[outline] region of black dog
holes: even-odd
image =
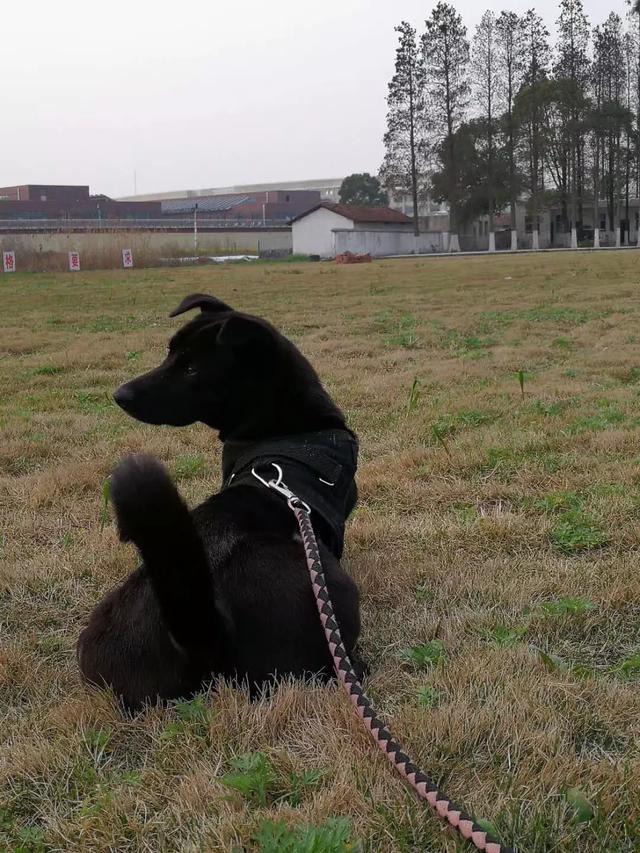
[[[171,316],[199,307],[203,312],[172,337],[166,359],[158,368],[118,388],[114,400],[130,415],[147,423],[180,426],[200,421],[219,431],[223,446],[223,489],[190,513],[161,464],[149,456],[128,457],[114,470],[111,491],[122,539],[134,542],[145,563],[98,605],[78,641],[78,662],[86,681],[112,687],[129,709],[137,709],[145,700],[168,699],[195,693],[207,680],[222,676],[247,683],[254,692],[278,676],[331,675],[332,664],[316,608],[294,517],[284,498],[257,479],[272,480],[279,464],[286,484],[311,506],[313,523],[320,542],[322,560],[347,652],[353,656],[359,630],[359,601],[357,587],[340,566],[345,521],[356,502],[357,442],[311,366],[294,345],[264,320],[237,312],[213,297],[197,294],[187,297]]]

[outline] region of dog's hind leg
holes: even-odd
[[[212,575],[206,553],[189,511],[165,469],[158,460],[146,455],[129,456],[117,466],[111,478],[111,495],[117,517],[121,540],[133,542],[140,552],[167,628],[173,641],[187,650],[211,648],[219,640],[220,630]]]

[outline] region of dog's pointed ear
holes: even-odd
[[[200,294],[196,293],[185,297],[175,310],[171,311],[170,317],[175,317],[193,309],[199,307],[203,313],[212,313],[229,312],[234,310],[228,305],[215,297],[205,294]]]
[[[257,318],[239,314],[234,314],[223,322],[219,329],[216,340],[219,345],[233,347],[241,347],[260,346],[262,350],[276,342],[276,332],[266,323]]]

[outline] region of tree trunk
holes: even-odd
[[[594,189],[594,209],[593,213],[594,229],[594,248],[599,248],[600,244],[600,237],[599,230],[600,224],[599,201],[599,172],[600,146],[599,139],[596,134],[595,147]]]

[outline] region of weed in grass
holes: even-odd
[[[611,312],[608,310],[597,311],[586,309],[578,309],[570,307],[543,306],[531,309],[520,312],[520,316],[527,321],[536,323],[543,322],[549,322],[561,326],[569,327],[582,325],[592,320],[602,318],[608,316]]]
[[[576,378],[578,375],[578,371],[574,369],[567,369],[563,372],[563,376],[567,377],[568,378]]]
[[[560,350],[566,351],[572,349],[572,343],[569,339],[562,337],[557,337],[552,342],[552,346]]]
[[[463,410],[458,412],[455,417],[458,424],[463,427],[472,427],[474,428],[493,423],[497,418],[497,416],[491,412],[479,410]]]
[[[466,428],[477,428],[481,426],[495,422],[497,416],[492,413],[479,410],[463,410],[454,414],[447,414],[440,417],[435,423],[432,428],[434,436],[436,429],[440,437],[454,434]],[[437,441],[441,440],[437,437]]]
[[[277,776],[268,757],[263,752],[254,752],[241,755],[231,759],[230,763],[235,772],[229,772],[222,776],[219,781],[226,786],[239,792],[246,798],[253,801],[258,805],[263,807],[267,806],[267,797],[274,791],[277,781]]]
[[[580,510],[568,510],[552,527],[549,538],[552,545],[559,551],[566,554],[571,554],[602,547],[608,544],[611,537],[587,515]]]
[[[640,649],[639,649],[621,661],[612,668],[611,672],[619,677],[626,679],[630,679],[640,677]]]
[[[476,359],[487,357],[489,354],[487,350],[496,344],[495,339],[471,335],[466,335],[462,334],[453,328],[447,332],[445,337],[444,344],[454,355],[461,358]]]
[[[563,659],[556,655],[546,652],[543,650],[536,647],[531,647],[548,672],[554,672],[560,670],[565,670],[568,668],[566,663]]]
[[[288,783],[289,791],[283,796],[283,800],[293,807],[299,806],[302,802],[306,794],[313,790],[318,786],[325,776],[325,772],[321,770],[308,770],[301,773],[293,771],[289,774]]]
[[[501,625],[485,632],[484,636],[489,643],[494,646],[506,648],[514,646],[522,640],[528,630],[527,626],[519,626],[511,628]]]
[[[433,588],[433,584],[424,582],[417,585],[415,592],[416,601],[420,602],[429,603],[433,601],[435,597],[435,593]]]
[[[637,384],[640,380],[640,367],[630,367],[632,368],[625,369],[619,377],[620,381],[624,384]]]
[[[133,330],[145,328],[149,323],[143,319],[137,318],[132,315],[110,317],[110,316],[103,315],[95,318],[81,328],[89,332],[115,332]]]
[[[582,597],[568,597],[563,597],[553,601],[547,601],[540,604],[539,609],[544,615],[554,617],[561,617],[567,615],[581,615],[595,609],[595,604]]]
[[[438,665],[445,657],[445,648],[443,642],[436,639],[423,644],[415,645],[402,650],[400,654],[401,659],[419,669],[426,669]]]
[[[438,425],[434,424],[432,427],[432,434],[437,442],[444,450],[447,456],[451,459],[451,454],[447,443],[445,439],[445,435]]]
[[[594,816],[595,811],[592,805],[582,791],[576,787],[572,787],[566,791],[566,800],[571,809],[575,821],[579,823],[591,821]]]
[[[555,417],[561,415],[569,404],[565,401],[547,401],[537,400],[528,405],[527,410],[535,414],[547,417]]]
[[[571,510],[580,510],[583,504],[582,498],[575,491],[560,491],[550,493],[534,501],[534,507],[539,510],[546,513],[552,513],[563,512]]]
[[[620,424],[626,420],[626,415],[616,404],[609,400],[600,400],[597,404],[597,411],[591,415],[579,417],[568,425],[568,433],[571,435],[578,435],[588,431],[601,431]]]
[[[44,853],[48,848],[44,831],[40,827],[32,826],[20,827],[16,832],[16,838],[19,844],[13,848],[13,853]]]
[[[420,388],[420,382],[417,376],[415,377],[412,383],[409,393],[407,403],[407,414],[411,414],[417,410],[420,402],[421,393]]]
[[[438,706],[441,698],[440,691],[429,685],[424,685],[417,689],[416,695],[419,706],[425,709],[431,709]]]
[[[128,351],[125,357],[128,362],[133,363],[138,361],[141,355],[140,351]]]
[[[86,413],[99,414],[105,412],[114,407],[114,403],[110,395],[106,392],[88,392],[82,391],[76,393],[75,398],[77,402],[77,407],[81,412]]]
[[[475,504],[462,503],[464,504],[458,504],[453,506],[452,509],[459,523],[466,527],[475,522],[478,516],[477,509]]]
[[[89,728],[84,733],[84,742],[95,767],[99,766],[102,762],[105,756],[110,750],[110,745],[112,737],[112,732],[103,728]]]
[[[184,480],[194,478],[200,475],[204,469],[206,463],[204,458],[199,454],[184,454],[177,457],[174,466],[175,476],[179,479]]]
[[[184,722],[193,723],[206,726],[211,722],[213,715],[213,711],[207,704],[201,695],[188,700],[179,701],[172,703],[172,707],[180,720]]]
[[[306,824],[290,827],[283,821],[265,820],[252,838],[255,845],[252,849],[256,853],[348,853],[361,853],[362,849],[361,845],[351,840],[353,831],[351,822],[345,818],[330,818],[323,825],[315,826]]]
[[[415,319],[410,315],[405,315],[399,321],[393,333],[386,338],[385,343],[387,347],[400,347],[408,349],[418,348],[420,342],[415,331]]]
[[[40,367],[33,370],[34,375],[44,375],[49,376],[56,375],[63,372],[64,368],[60,366],[52,365],[47,365]]]

